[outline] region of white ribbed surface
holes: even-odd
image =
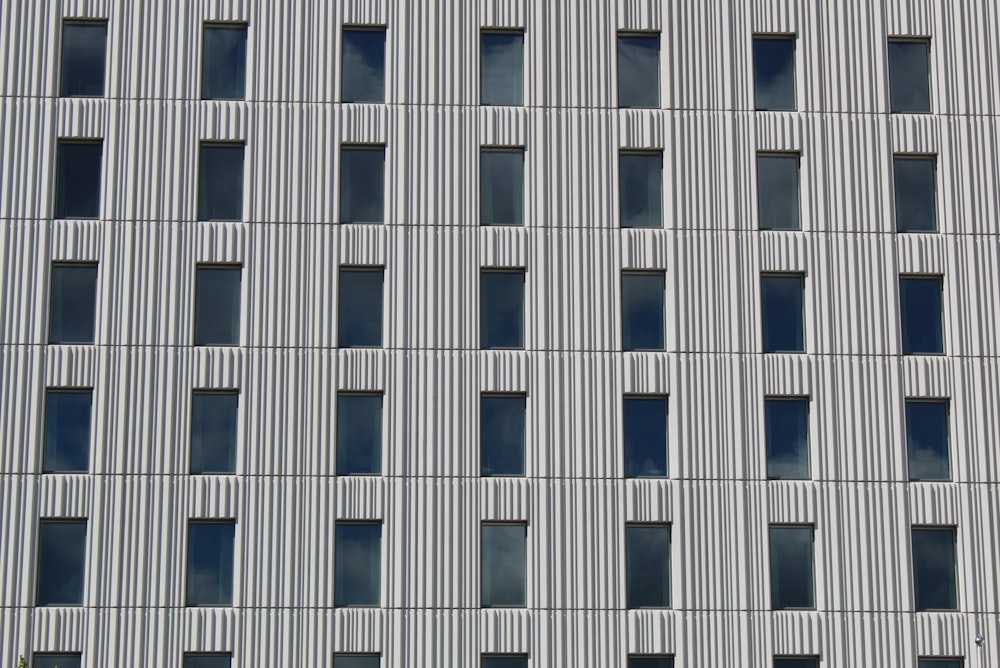
[[[385,668],[476,665],[482,652],[528,652],[532,667],[622,668],[628,653],[672,652],[678,667],[766,668],[774,654],[820,654],[823,666],[914,666],[917,655],[965,655],[967,668],[1000,667],[1000,123],[1000,10],[992,0],[289,0],[4,0],[0,13],[0,665],[35,651],[82,651],[86,667],[179,666],[183,651],[232,651],[235,666],[329,666],[334,651],[381,651]],[[33,608],[38,517],[88,517],[87,580],[82,608]],[[44,388],[63,385],[94,387],[91,475],[39,475]],[[333,609],[333,523],[344,518],[383,520],[382,609]],[[190,610],[184,604],[187,519],[236,519],[234,607]],[[236,476],[188,476],[187,447],[191,390],[239,388],[241,422]],[[479,610],[479,534],[483,519],[528,522],[528,608]],[[65,259],[99,262],[96,346],[46,346],[49,264]],[[383,477],[335,478],[336,391],[385,391]],[[478,409],[481,390],[527,393],[526,479],[479,479]],[[672,610],[624,611],[624,523],[671,522]],[[959,612],[913,614],[909,541],[911,524],[957,525]],[[769,611],[768,522],[814,523],[817,611]],[[192,348],[194,271],[202,261],[243,264],[241,348]],[[622,480],[621,395],[632,391],[669,394],[669,480]],[[385,265],[384,350],[336,350],[337,267],[342,264]],[[763,396],[809,394],[812,481],[766,482],[763,457]],[[100,221],[51,220],[56,140],[64,136],[105,139]],[[950,397],[953,483],[907,483],[902,407],[908,396]],[[205,139],[246,141],[244,223],[195,223],[197,147]],[[108,18],[108,85],[103,99],[56,99],[61,17]],[[525,351],[478,351],[478,275],[484,266],[526,268]],[[340,143],[386,143],[386,226],[337,226]],[[786,270],[806,273],[806,355],[760,355],[759,274]],[[897,276],[914,271],[944,274],[945,357],[901,358]],[[386,105],[339,105],[339,34],[342,23],[387,25]],[[248,22],[247,102],[200,102],[201,24],[205,19]],[[666,271],[666,353],[620,353],[620,270]],[[480,145],[525,146],[524,229],[478,228]],[[618,230],[618,149],[663,149],[665,230]],[[937,153],[938,235],[894,235],[891,163],[897,152]],[[801,151],[801,233],[756,231],[755,151]],[[479,108],[479,27],[525,29],[525,108]],[[796,32],[798,113],[753,113],[750,39],[757,32]],[[615,34],[617,30],[661,30],[661,110],[616,110]],[[930,35],[933,116],[889,116],[885,43],[887,35]]]

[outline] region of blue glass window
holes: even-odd
[[[481,663],[480,668],[528,668],[528,657],[524,656],[500,655],[493,655],[491,656],[485,655],[481,657]]]
[[[503,348],[524,349],[524,287],[525,275],[523,270],[483,270],[480,275],[480,348],[485,349]]]
[[[816,657],[792,656],[785,657],[774,657],[773,668],[819,668],[819,659]]]
[[[902,345],[904,354],[943,354],[942,313],[942,278],[938,276],[901,276],[899,280],[900,303],[902,326]]]
[[[772,479],[806,479],[810,477],[808,430],[809,399],[802,397],[766,397],[765,402],[765,432],[767,463],[767,478]]]
[[[381,523],[356,523],[336,523],[335,566],[335,606],[378,606],[380,601],[380,565]]]
[[[658,152],[621,152],[619,158],[620,212],[620,224],[622,228],[659,228],[663,227],[662,216],[662,154]]]
[[[890,110],[894,113],[930,113],[929,57],[930,41],[909,39],[898,40],[890,39],[888,43],[888,53],[890,96]]]
[[[796,109],[795,91],[795,35],[762,35],[753,37],[753,52],[755,99],[755,109],[760,110],[775,110],[779,111]]]
[[[55,218],[59,219],[74,218],[98,218],[100,209],[101,171],[103,147],[102,140],[85,141],[81,140],[59,140],[57,146]]]
[[[98,268],[96,264],[53,264],[51,275],[49,307],[49,343],[57,344],[76,343],[93,343],[95,339],[95,325],[97,272]]]
[[[333,668],[380,668],[381,657],[378,655],[361,655],[339,654],[334,656],[333,664]]]
[[[60,97],[81,96],[103,96],[105,85],[107,23],[94,21],[68,21],[63,22],[61,64]]]
[[[803,337],[804,276],[795,274],[764,274],[761,278],[762,338],[763,352],[804,352]]]
[[[626,526],[625,532],[627,589],[626,594],[626,605],[628,609],[647,607],[670,607],[670,529],[669,525],[638,524]]]
[[[481,594],[483,607],[524,607],[526,603],[526,553],[527,525],[520,523],[482,523],[481,530],[482,551],[481,558]]]
[[[31,668],[81,668],[81,654],[77,653],[35,653],[32,657]]]
[[[622,334],[624,350],[664,350],[664,330],[665,276],[661,273],[637,272],[623,272],[621,277],[622,287]]]
[[[916,610],[957,610],[956,580],[955,576],[956,554],[956,530],[951,527],[913,527],[911,534],[914,596]]]
[[[382,347],[382,325],[384,268],[341,267],[339,274],[338,297],[338,347]]]
[[[918,668],[963,668],[964,662],[962,658],[920,658],[918,661]]]
[[[659,78],[660,34],[619,33],[617,38],[618,80],[618,106],[624,108],[659,108]]]
[[[758,216],[760,230],[796,230],[800,228],[799,215],[799,156],[795,154],[769,154],[759,153],[757,157]]]
[[[226,653],[190,653],[183,656],[183,668],[230,668],[232,664],[232,658],[230,654]]]
[[[194,345],[238,345],[240,326],[240,287],[242,270],[241,266],[213,265],[197,266],[195,286],[195,322]]]
[[[949,405],[947,400],[934,400],[912,399],[905,402],[907,448],[910,480],[947,480],[951,478],[949,456]]]
[[[203,221],[219,220],[232,221],[242,220],[243,214],[244,158],[244,145],[235,143],[202,143],[200,149],[198,207],[198,220]]]
[[[523,33],[512,31],[482,31],[481,36],[481,105],[498,105],[519,106],[523,104]]]
[[[674,661],[673,657],[667,656],[645,656],[635,655],[628,657],[627,668],[674,668]]]
[[[44,448],[42,472],[83,472],[88,471],[91,434],[92,393],[91,389],[48,389],[46,394]]]
[[[344,27],[342,31],[342,71],[341,94],[342,102],[371,103],[385,102],[385,59],[386,31],[384,27]]]
[[[481,225],[523,225],[523,177],[524,155],[523,149],[492,149],[483,147],[480,154],[481,184],[480,195]]]
[[[770,574],[771,582],[771,609],[776,610],[792,608],[814,609],[813,544],[813,526],[770,526],[769,531]]]
[[[188,537],[187,583],[186,606],[228,606],[232,604],[233,594],[233,573],[235,522],[231,520],[191,520],[189,524]]]
[[[238,418],[238,406],[239,396],[237,392],[195,391],[192,400],[190,473],[195,474],[222,473],[235,473]]]
[[[481,448],[481,475],[486,476],[523,476],[525,464],[525,431],[526,397],[522,395],[493,395],[483,394],[481,398],[480,432]]]
[[[901,232],[937,232],[936,211],[936,159],[932,156],[909,156],[895,155],[893,161],[894,194],[896,231]]]
[[[341,146],[340,185],[340,223],[382,223],[384,219],[385,148],[381,146],[345,146]]]
[[[87,520],[42,520],[39,524],[36,606],[63,605],[81,605],[83,600],[84,577],[86,548]]]
[[[205,24],[203,32],[202,83],[201,97],[205,100],[240,100],[245,99],[246,77],[247,29],[246,24]]]
[[[340,393],[337,398],[337,440],[336,447],[337,475],[361,474],[366,475],[377,475],[381,473],[382,429],[382,420],[383,398],[381,394],[356,394]]]
[[[667,473],[667,419],[668,399],[663,396],[626,396],[623,401],[624,460],[626,477],[665,477]]]

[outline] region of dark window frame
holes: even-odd
[[[626,610],[669,610],[674,609],[674,601],[676,594],[674,582],[671,577],[674,566],[674,537],[673,523],[668,521],[625,521],[622,531],[623,560],[624,566],[623,570],[625,606]],[[665,605],[654,606],[640,605],[631,605],[629,599],[629,566],[628,533],[629,528],[646,528],[667,529],[666,574],[667,600]]]
[[[102,216],[104,203],[102,193],[105,182],[104,178],[106,166],[104,158],[104,137],[83,137],[72,136],[68,137],[57,137],[55,143],[55,156],[51,163],[53,170],[52,218],[56,220],[99,220]],[[59,206],[60,172],[60,148],[65,145],[95,145],[101,147],[100,173],[98,177],[97,212],[96,216],[79,216],[60,211]]]
[[[757,150],[754,157],[755,179],[755,195],[757,202],[756,212],[757,218],[757,229],[761,231],[798,232],[803,231],[802,220],[802,153],[798,150]],[[795,159],[796,163],[796,216],[797,228],[763,227],[761,214],[760,163],[761,158]]]
[[[59,36],[59,73],[57,85],[57,97],[64,99],[78,98],[87,99],[101,99],[107,97],[108,91],[108,37],[109,19],[105,17],[71,17],[63,16]],[[67,25],[88,26],[103,26],[105,30],[104,59],[103,70],[103,92],[98,95],[85,95],[79,94],[63,95],[63,86],[65,77],[64,56],[64,50],[65,29]]]
[[[183,572],[184,594],[184,608],[236,608],[235,602],[237,589],[236,584],[238,580],[237,563],[237,543],[240,537],[237,531],[238,523],[235,517],[223,517],[219,518],[207,517],[189,518],[185,522],[184,548],[185,547]],[[191,529],[192,525],[227,525],[233,527],[232,562],[229,567],[232,572],[232,580],[230,584],[230,599],[228,603],[223,602],[193,603],[188,600],[188,591],[191,574],[190,564],[192,552],[191,537]]]
[[[479,106],[492,107],[525,107],[525,75],[525,69],[527,46],[525,38],[527,31],[525,27],[502,27],[480,26],[478,69],[479,79]],[[483,43],[483,35],[518,35],[522,36],[521,91],[521,105],[483,103],[483,59],[482,55]]]
[[[85,474],[91,471],[93,463],[92,458],[94,421],[93,416],[93,408],[94,386],[45,386],[44,391],[44,405],[42,413],[42,446],[40,450],[41,464],[39,468],[43,474]],[[82,471],[76,470],[50,470],[45,467],[45,447],[47,439],[46,432],[48,423],[49,405],[49,392],[63,393],[86,394],[91,397],[91,409],[89,430],[91,435],[88,444],[88,462],[87,469]]]
[[[521,228],[525,228],[525,186],[527,181],[525,172],[527,164],[526,157],[526,147],[522,145],[492,145],[484,144],[479,147],[479,219],[479,227]],[[519,154],[521,158],[521,194],[520,203],[521,207],[519,223],[484,223],[483,210],[484,193],[483,182],[483,155],[488,153],[495,154],[505,153],[510,154]]]
[[[48,650],[44,651],[35,651],[31,652],[31,661],[29,665],[33,668],[37,667],[36,658],[76,659],[75,663],[82,665],[82,651],[75,651]]]
[[[195,658],[208,657],[222,659],[228,659],[231,666],[233,658],[233,653],[229,651],[221,651],[217,652],[213,651],[192,651],[190,652],[183,652],[182,657],[182,668],[186,668],[188,658]]]
[[[527,440],[529,408],[528,392],[510,391],[479,391],[479,442],[480,478],[525,478],[527,474],[527,465],[528,459],[527,454],[528,444]],[[524,399],[524,433],[522,433],[522,470],[521,474],[503,473],[486,473],[483,469],[483,441],[482,437],[483,421],[482,403],[485,398],[497,398]]]
[[[619,147],[617,161],[618,190],[617,194],[618,202],[618,229],[653,230],[667,230],[665,222],[664,153],[663,148],[647,148]],[[659,161],[659,177],[657,181],[659,188],[659,220],[657,225],[647,226],[623,225],[623,205],[624,199],[622,195],[623,189],[621,160],[623,156],[642,156],[657,157]]]
[[[336,321],[337,327],[336,337],[337,341],[336,347],[340,349],[377,350],[386,348],[386,269],[386,265],[370,265],[340,264],[337,268]],[[340,328],[342,324],[341,277],[342,273],[373,273],[381,271],[382,281],[381,301],[379,319],[379,343],[375,345],[342,345]]]
[[[196,387],[191,389],[189,406],[188,451],[188,475],[234,475],[238,473],[239,454],[238,450],[240,442],[239,431],[241,424],[241,409],[242,403],[239,399],[242,395],[240,388],[206,388]],[[234,448],[238,449],[233,453],[234,459],[234,470],[230,472],[200,472],[196,473],[191,470],[192,466],[191,460],[193,440],[193,417],[195,397],[201,395],[208,395],[237,396],[236,430]]]
[[[339,144],[336,159],[337,178],[336,193],[336,220],[338,225],[388,225],[387,217],[388,200],[387,193],[388,145],[384,142],[343,142]],[[345,220],[343,216],[344,180],[344,151],[354,151],[381,152],[382,160],[382,221],[363,221]]]
[[[767,394],[763,395],[764,407],[764,441],[765,473],[767,480],[778,480],[797,481],[813,479],[812,462],[812,456],[813,441],[811,437],[812,431],[812,412],[813,396],[806,394]],[[807,475],[803,477],[773,477],[767,474],[768,463],[767,436],[767,401],[798,402],[805,403],[806,409],[806,463]]]
[[[99,261],[86,261],[59,260],[50,262],[49,271],[48,290],[45,328],[46,332],[46,345],[94,345],[97,341],[98,319],[97,321],[98,299],[100,292],[99,285],[101,280],[100,265]],[[93,340],[88,342],[52,341],[52,315],[53,303],[52,299],[53,281],[53,271],[58,267],[92,268],[96,271],[94,302],[94,325]]]
[[[619,330],[621,337],[622,352],[667,352],[667,339],[668,335],[667,320],[667,291],[668,287],[666,278],[667,274],[666,270],[650,269],[628,269],[622,268],[619,273],[619,294],[621,302]],[[662,304],[662,310],[660,314],[663,341],[659,348],[627,347],[625,343],[625,328],[626,316],[624,290],[624,283],[622,279],[626,276],[651,276],[660,277],[663,283]]]
[[[897,277],[897,302],[899,310],[899,348],[901,356],[906,357],[926,356],[941,357],[947,356],[948,345],[946,307],[945,299],[946,291],[945,274],[930,272],[928,273],[899,273]],[[906,324],[903,312],[902,282],[908,279],[926,280],[935,279],[939,282],[940,291],[941,309],[939,316],[941,347],[940,351],[926,352],[928,351],[906,352],[904,346],[906,337],[904,331]]]
[[[799,99],[800,93],[798,83],[800,64],[798,60],[800,35],[796,32],[753,32],[751,36],[751,56],[750,60],[751,74],[751,83],[753,87],[753,111],[758,112],[770,112],[779,113],[798,112],[802,111],[799,107]],[[756,61],[754,55],[754,44],[756,40],[788,41],[792,42],[792,57],[793,61],[792,88],[793,107],[789,109],[775,109],[761,108],[758,103],[756,81]]]
[[[661,30],[651,29],[621,29],[616,31],[614,47],[615,69],[615,105],[617,109],[626,109],[630,110],[639,109],[663,109],[663,77],[664,73],[663,66],[663,34]],[[657,38],[656,105],[651,107],[641,106],[622,105],[620,91],[620,69],[621,65],[618,59],[619,41],[621,37]],[[662,194],[661,196],[661,212],[662,210]]]
[[[797,661],[814,661],[818,668],[822,657],[817,654],[803,654],[799,655],[785,654],[777,654],[772,657],[772,666],[775,668],[781,668],[777,664],[778,661],[788,660]]]
[[[479,596],[481,609],[508,609],[517,610],[530,608],[528,599],[530,591],[529,581],[530,549],[529,541],[530,535],[530,524],[528,520],[484,520],[479,521],[479,546],[480,550],[479,571]],[[485,552],[483,548],[483,529],[488,526],[515,526],[524,528],[524,602],[519,605],[485,603],[484,587],[485,589],[484,564]]]
[[[910,566],[911,572],[910,583],[914,613],[927,612],[935,613],[946,612],[961,612],[961,592],[959,578],[960,561],[959,548],[959,527],[955,524],[911,524],[909,535]],[[952,545],[953,550],[952,555],[954,559],[951,576],[954,593],[954,607],[948,608],[920,607],[917,602],[917,577],[915,553],[913,546],[913,534],[918,531],[950,532],[953,540]]]
[[[385,540],[385,521],[381,519],[339,519],[334,521],[334,535],[335,543],[333,549],[333,560],[334,605],[334,609],[379,609],[384,605],[386,594],[385,584],[382,577],[386,559]],[[336,534],[338,526],[378,526],[379,532],[378,549],[379,553],[378,564],[378,594],[376,603],[336,603],[336,585],[337,541]],[[364,653],[351,653],[357,655],[364,655]]]
[[[669,436],[670,422],[670,393],[656,392],[647,393],[637,392],[623,392],[621,403],[622,412],[621,447],[623,477],[628,479],[666,480],[670,478],[670,440]],[[629,399],[634,400],[662,401],[664,405],[666,428],[664,435],[665,447],[665,470],[664,475],[629,475],[627,471],[627,460],[625,444],[625,404]]]
[[[954,470],[952,459],[952,402],[950,397],[920,396],[909,396],[904,398],[904,440],[906,449],[907,473],[907,481],[912,482],[950,482],[954,480]],[[909,444],[910,438],[908,420],[906,413],[908,405],[912,403],[935,404],[944,404],[947,435],[947,453],[948,475],[944,478],[914,478],[911,471]]]
[[[927,115],[934,114],[934,93],[932,84],[933,70],[932,46],[933,46],[932,35],[887,35],[885,40],[886,86],[886,98],[888,102],[888,109],[890,114],[914,114]],[[892,43],[924,44],[927,49],[927,77],[928,111],[892,111],[892,92],[891,67],[889,53],[889,46]]]
[[[626,657],[626,666],[632,666],[632,659],[639,660],[669,660],[673,666],[676,658],[674,654],[668,653],[629,653]]]
[[[960,668],[965,668],[966,664],[965,657],[961,656],[935,655],[931,656],[918,656],[917,661],[918,668],[922,668],[928,664],[935,665],[944,664],[950,662],[958,662]]]
[[[768,546],[767,567],[769,579],[769,586],[768,593],[771,611],[812,611],[818,609],[816,600],[817,596],[816,565],[817,560],[816,539],[816,525],[811,523],[781,522],[767,523]],[[772,529],[808,529],[810,536],[810,554],[811,558],[810,569],[810,596],[812,600],[812,605],[808,607],[792,606],[776,607],[773,594],[774,587],[773,576],[771,533]]]
[[[528,330],[527,326],[528,276],[527,267],[487,266],[480,266],[478,274],[478,291],[479,309],[477,326],[479,330],[478,350],[527,350],[527,336]],[[521,342],[519,346],[483,346],[483,313],[485,300],[483,298],[483,283],[482,278],[484,274],[499,274],[518,275],[522,276],[521,311]]]
[[[353,477],[378,477],[384,475],[385,465],[385,443],[386,435],[385,392],[376,390],[337,390],[335,394],[336,408],[336,423],[334,427],[334,445],[335,449],[334,464],[336,471],[336,476]],[[341,472],[337,463],[340,454],[339,429],[341,417],[339,400],[342,396],[347,397],[377,397],[381,400],[380,409],[379,471],[375,472]]]
[[[761,271],[759,275],[760,303],[761,347],[763,354],[807,354],[808,342],[806,322],[807,305],[807,286],[808,274],[804,271]],[[798,278],[801,285],[801,310],[798,324],[801,329],[802,348],[798,350],[768,349],[764,341],[765,318],[764,307],[764,292],[763,283],[766,278]]]
[[[244,306],[244,264],[239,262],[196,262],[192,281],[193,289],[193,295],[192,302],[194,311],[191,323],[191,337],[192,345],[197,348],[220,347],[236,348],[241,346],[244,334],[243,330]],[[203,268],[210,269],[240,269],[240,281],[238,298],[239,302],[238,307],[239,317],[237,341],[233,343],[195,343],[197,334],[198,288],[198,271]]]
[[[892,156],[893,178],[893,197],[892,201],[893,211],[893,231],[898,234],[941,234],[938,196],[939,192],[938,181],[939,170],[938,159],[940,154],[928,152],[894,152]],[[932,166],[933,182],[934,189],[933,194],[933,209],[934,230],[912,230],[899,228],[898,205],[895,192],[896,166],[897,161],[929,162]]]
[[[239,102],[248,100],[247,87],[248,66],[250,50],[250,38],[249,21],[234,20],[230,21],[222,20],[204,20],[201,25],[199,46],[200,64],[198,75],[199,81],[198,100],[203,101]],[[205,98],[205,33],[207,29],[233,29],[244,28],[246,36],[246,44],[245,59],[243,65],[244,70],[243,97],[237,98]]]
[[[36,524],[34,562],[34,582],[32,604],[35,608],[58,607],[67,607],[80,608],[85,605],[87,599],[89,564],[88,554],[91,540],[91,529],[89,518],[75,515],[66,517],[39,517]],[[82,524],[84,528],[83,554],[79,556],[83,563],[81,571],[81,594],[79,603],[58,602],[54,603],[39,603],[38,599],[41,582],[41,526],[47,524]]]
[[[202,139],[198,141],[198,155],[195,179],[195,188],[197,195],[195,203],[196,213],[195,218],[197,222],[232,223],[246,222],[247,214],[246,210],[247,182],[248,175],[247,162],[247,143],[243,140]],[[242,164],[240,200],[240,216],[236,218],[201,218],[202,162],[202,152],[204,148],[242,148]]]
[[[389,62],[388,56],[389,46],[389,29],[388,24],[375,24],[341,23],[337,36],[339,41],[336,55],[338,71],[337,102],[344,104],[386,104],[389,90],[388,82]],[[384,33],[383,66],[382,78],[383,82],[383,93],[381,101],[345,101],[344,96],[344,65],[345,61],[344,54],[344,31],[351,32],[357,32]]]

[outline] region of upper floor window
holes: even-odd
[[[238,265],[201,265],[196,268],[195,288],[194,345],[238,345],[240,332],[240,290],[242,267]]]
[[[663,273],[655,272],[622,272],[621,279],[622,301],[622,342],[624,350],[664,350],[664,339],[665,277]]]
[[[947,658],[933,658],[927,657],[925,658],[919,658],[917,668],[963,668],[964,664],[963,659],[959,657]]]
[[[340,223],[380,223],[384,221],[384,193],[385,147],[381,145],[341,145],[340,183]]]
[[[524,607],[526,604],[526,553],[527,525],[523,523],[499,523],[483,522],[481,526],[481,606]]]
[[[232,655],[228,653],[185,653],[183,657],[183,668],[230,668],[232,664]]]
[[[905,403],[906,421],[906,436],[909,476],[909,480],[950,480],[949,431],[949,404],[947,399],[907,399]]]
[[[382,430],[383,398],[382,394],[366,393],[339,393],[337,397],[336,460],[337,475],[377,475],[381,473],[382,463]]]
[[[202,81],[201,96],[203,100],[245,100],[246,76],[247,24],[231,23],[233,24],[205,24],[203,28]]]
[[[791,608],[808,609],[815,609],[814,594],[814,551],[813,538],[814,530],[812,526],[772,525],[769,529],[769,543],[771,590],[771,610],[778,610]]]
[[[481,476],[523,476],[525,472],[525,450],[526,396],[519,394],[482,394],[481,399],[480,424],[481,458]]]
[[[625,527],[626,605],[628,609],[646,607],[670,607],[670,525],[650,524],[630,524]]]
[[[200,146],[198,202],[198,221],[221,220],[242,221],[243,213],[244,158],[245,148],[242,143],[217,143],[203,142]]]
[[[528,668],[528,657],[523,655],[496,655],[482,655],[480,668]]]
[[[480,348],[485,349],[505,348],[512,349],[524,349],[524,293],[525,273],[523,269],[482,269],[480,275]]]
[[[765,230],[800,230],[799,211],[799,155],[792,153],[757,153],[757,187],[759,228]]]
[[[934,527],[912,527],[911,535],[912,553],[913,585],[916,610],[957,610],[957,603],[955,567],[956,563],[956,531],[954,527]]]
[[[188,527],[188,548],[186,594],[186,606],[230,606],[233,601],[233,572],[235,529],[235,520],[190,520]]]
[[[508,30],[483,30],[481,34],[481,105],[498,105],[519,106],[523,104],[523,64],[524,32]]]
[[[238,408],[239,394],[234,391],[195,391],[192,397],[190,467],[190,473],[195,474],[224,473],[235,473],[238,417]]]
[[[899,288],[902,331],[902,345],[904,354],[943,354],[942,299],[942,276],[912,275],[899,277]]]
[[[352,267],[344,266],[340,268],[338,280],[338,347],[382,347],[382,338],[384,271],[383,267]]]
[[[60,89],[60,97],[83,96],[103,97],[105,90],[105,81],[107,26],[107,21],[64,20],[62,34]]]
[[[627,395],[623,400],[624,469],[625,477],[665,477],[667,473],[667,397],[651,395]]]
[[[336,606],[378,606],[380,601],[381,535],[382,525],[378,522],[337,522],[335,529],[334,581]]]
[[[83,601],[87,524],[87,519],[44,519],[39,522],[35,604],[39,606],[60,605],[81,605]]]
[[[480,155],[480,168],[481,184],[480,193],[481,225],[522,225],[523,221],[524,149],[517,148],[482,147]]]
[[[888,41],[888,53],[890,96],[890,111],[894,113],[930,113],[930,85],[929,80],[930,72],[929,59],[930,39],[893,38]]]
[[[31,668],[81,668],[81,660],[82,658],[80,653],[33,653],[32,658]]]
[[[622,108],[656,108],[660,107],[659,94],[660,83],[659,78],[660,33],[630,33],[622,32],[617,35],[618,106]]]
[[[768,479],[809,479],[808,411],[809,401],[807,397],[765,397],[765,428],[767,475]]]
[[[663,228],[662,205],[663,156],[661,152],[651,151],[621,151],[619,158],[619,170],[620,224],[622,228]]]
[[[342,30],[341,93],[341,102],[380,103],[385,101],[385,62],[386,30],[385,26],[344,26]]]
[[[378,654],[335,654],[333,660],[333,668],[380,668],[381,658]]]
[[[89,467],[89,457],[91,436],[92,393],[91,389],[75,389],[51,388],[46,390],[45,423],[42,470],[47,473],[60,472],[86,472]]]
[[[783,111],[796,109],[795,76],[795,45],[796,39],[794,35],[754,35],[753,40],[753,55],[755,98],[755,109],[760,110],[768,110]]]
[[[55,344],[82,343],[94,343],[97,275],[97,264],[55,264],[52,266],[49,303],[49,325],[48,342]]]
[[[781,657],[775,657],[773,663],[773,668],[819,668],[819,661],[818,657],[810,656],[785,656]]]
[[[630,655],[627,660],[627,668],[674,668],[674,660],[672,656],[650,655]]]
[[[937,232],[936,209],[936,160],[934,156],[924,155],[894,155],[893,162],[894,197],[896,231],[901,232]]]
[[[761,278],[762,339],[764,352],[804,352],[803,337],[804,277],[798,274],[763,274]]]
[[[98,218],[100,211],[101,169],[102,164],[103,140],[60,139],[57,144],[55,213],[56,219],[75,218]]]

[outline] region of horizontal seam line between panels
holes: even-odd
[[[658,608],[578,607],[526,607],[396,606],[328,606],[306,605],[261,606],[195,606],[173,605],[114,605],[100,606],[86,605],[46,606],[8,605],[0,608],[11,610],[59,611],[68,610],[188,610],[195,612],[277,610],[355,611],[361,613],[400,611],[461,611],[490,613],[555,612],[676,613],[698,612],[711,613],[772,613],[776,614],[841,615],[847,614],[858,615],[904,614],[911,615],[995,615],[999,611],[934,610],[920,611],[896,609],[861,610],[821,609],[782,609],[778,610],[761,608],[680,608],[674,607]]]

